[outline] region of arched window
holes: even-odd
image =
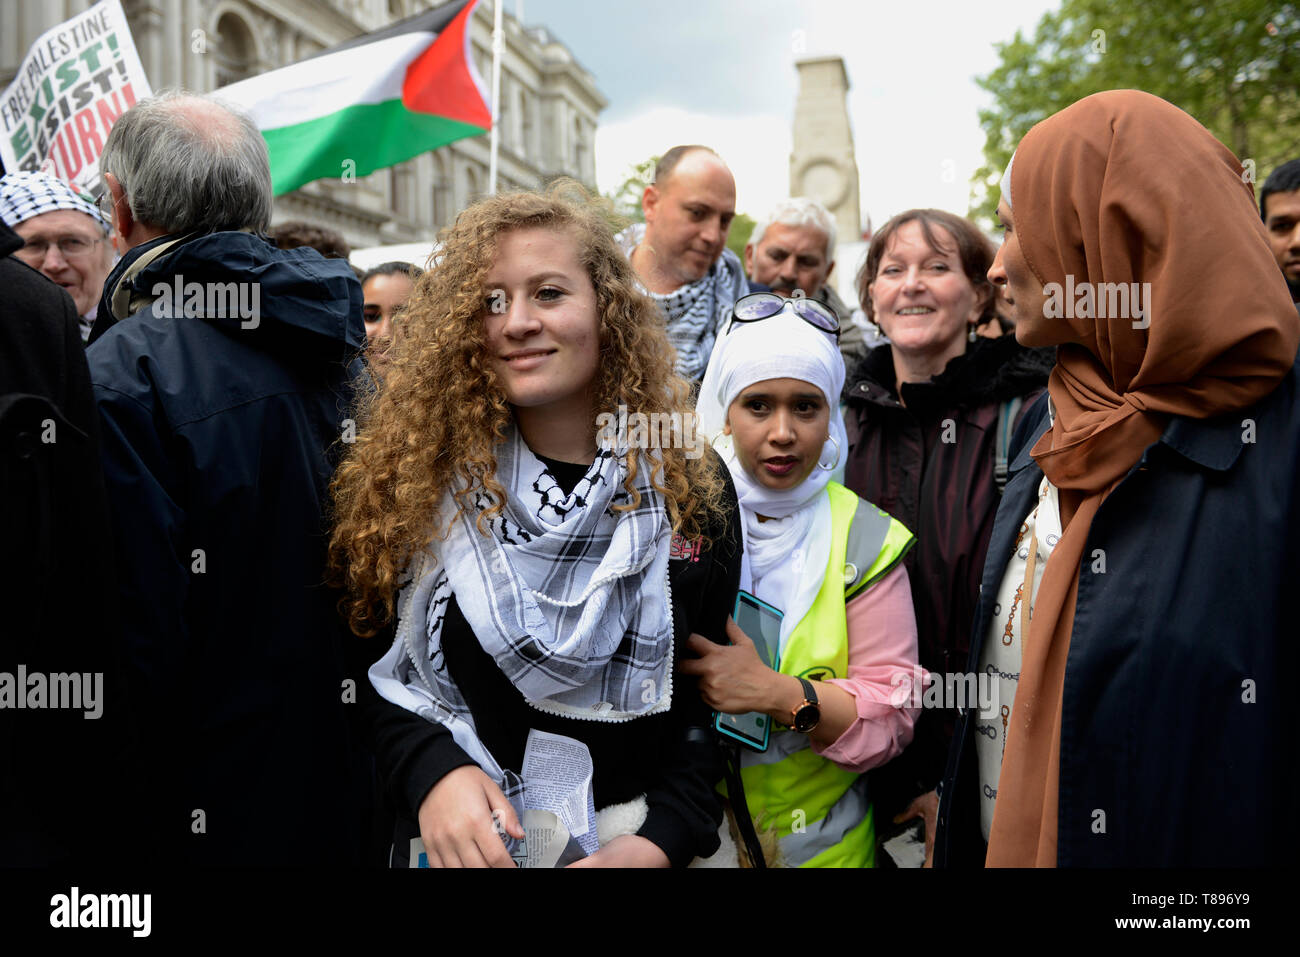
[[[409,220],[413,218],[416,212],[414,195],[415,173],[411,163],[407,162],[395,166],[390,169],[390,208],[395,217]]]
[[[248,78],[257,72],[257,59],[256,44],[251,30],[241,16],[227,12],[220,17],[216,25],[217,40],[213,54],[215,66],[214,86],[219,87]]]
[[[518,154],[524,157],[527,153],[527,146],[525,136],[525,122],[523,112],[523,105],[524,101],[522,84],[511,81],[511,93],[508,102],[510,106],[510,121],[509,126],[511,148]]]
[[[434,224],[439,227],[449,224],[452,217],[452,184],[447,171],[447,163],[443,156],[436,152],[432,154],[433,168],[433,179],[432,183],[433,197],[433,216]]]
[[[479,177],[475,168],[471,164],[464,167],[465,190],[463,199],[462,208],[466,207],[471,204],[480,197],[480,192]]]
[[[583,181],[586,177],[586,167],[589,149],[586,139],[581,118],[575,117],[573,125],[573,170],[575,178]]]
[[[521,122],[521,144],[520,155],[526,159],[530,159],[535,149],[534,142],[534,131],[535,127],[534,114],[535,105],[533,99],[529,96],[528,92],[521,87],[520,94],[520,105],[519,109]]]
[[[501,145],[508,149],[514,149],[514,129],[515,119],[512,82],[508,73],[503,68],[500,80],[498,121],[500,125]]]

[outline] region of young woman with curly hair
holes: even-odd
[[[364,636],[395,624],[391,648],[370,670],[380,768],[398,805],[398,858],[404,858],[402,831],[419,835],[431,866],[511,866],[500,831],[519,839],[519,776],[530,729],[577,738],[593,755],[595,807],[617,806],[634,821],[581,864],[667,867],[716,850],[722,810],[713,788],[723,773],[695,680],[672,672],[693,630],[720,642],[738,585],[740,550],[734,487],[715,456],[685,433],[651,436],[610,422],[676,421],[689,428],[689,386],[673,370],[674,356],[654,305],[641,294],[601,212],[571,183],[541,195],[518,193],[484,199],[464,212],[443,235],[441,256],[418,283],[395,334],[383,387],[364,401],[360,431],[335,479],[336,525],[331,546],[332,566],[353,631]]]

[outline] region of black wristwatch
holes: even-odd
[[[802,677],[798,677],[804,692],[805,700],[793,710],[790,726],[793,730],[802,733],[810,733],[816,728],[820,721],[821,715],[816,692],[811,682]]]

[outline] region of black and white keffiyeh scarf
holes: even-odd
[[[677,371],[687,379],[700,380],[703,376],[718,333],[728,319],[735,301],[748,293],[748,284],[739,259],[730,249],[724,248],[718,259],[701,279],[666,294],[658,294],[642,289],[659,307],[665,318],[667,334],[677,353]],[[633,223],[615,237],[628,257],[645,236],[645,224]]]
[[[478,533],[475,519],[491,502],[485,491],[473,494],[474,508],[460,512],[449,494],[442,513],[453,516],[448,533],[411,561],[409,581],[399,594],[397,637],[386,655],[370,669],[370,679],[382,697],[447,727],[463,750],[499,783],[505,773],[478,740],[468,705],[444,665],[441,637],[446,608],[453,594],[480,644],[529,703],[541,711],[572,718],[616,722],[665,711],[670,706],[673,645],[672,618],[667,575],[671,530],[662,496],[649,484],[650,463],[642,461],[636,484],[641,499],[637,508],[615,512],[612,507],[627,502],[625,458],[614,449],[604,448],[567,497],[513,428],[497,452],[497,477],[509,497],[503,511],[488,524],[488,535]]]

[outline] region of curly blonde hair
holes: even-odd
[[[441,514],[449,490],[459,512],[469,508],[473,489],[486,489],[495,503],[478,517],[479,528],[505,505],[505,492],[497,479],[495,450],[512,420],[512,410],[491,363],[485,334],[486,278],[495,260],[499,236],[513,230],[541,228],[567,231],[577,242],[578,256],[594,287],[600,321],[600,365],[591,386],[594,409],[650,413],[691,411],[691,386],[674,371],[675,355],[654,302],[638,291],[632,268],[614,240],[610,218],[577,183],[561,180],[543,194],[519,192],[486,198],[468,208],[439,237],[441,248],[407,300],[404,321],[396,327],[380,387],[359,398],[357,418],[360,428],[332,482],[334,525],[330,546],[330,583],[346,590],[340,606],[354,632],[367,637],[392,621],[400,579],[412,557],[443,533],[454,516]],[[707,542],[712,517],[722,515],[724,482],[716,456],[689,458],[683,448],[665,448],[652,468],[651,485],[663,496],[674,533]],[[642,457],[629,452],[625,485],[635,507],[640,497],[633,485]]]

